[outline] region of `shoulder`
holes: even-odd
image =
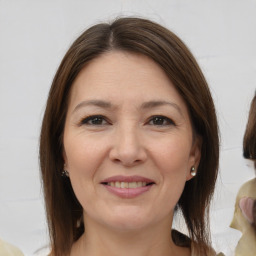
[[[16,247],[8,243],[3,241],[4,240],[0,240],[0,255],[11,256],[24,256],[22,252]]]
[[[256,197],[256,178],[255,178],[253,179],[252,179],[243,184],[240,188],[237,194],[237,198],[236,202],[237,201],[243,197]]]

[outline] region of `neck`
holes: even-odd
[[[80,238],[72,247],[71,256],[80,256],[84,255],[91,256],[100,256],[104,255],[113,256],[119,255],[126,256],[163,256],[190,255],[189,249],[176,246],[173,242],[171,236],[171,232],[172,220],[167,219],[161,223],[157,223],[149,228],[142,228],[139,230],[132,230],[126,231],[114,230],[100,225],[90,220],[85,222],[85,233]]]

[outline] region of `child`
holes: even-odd
[[[235,252],[236,256],[256,256],[256,177],[243,185],[238,192],[236,200],[234,216],[231,225],[231,227],[241,231],[242,232],[242,236],[237,245]],[[243,146],[243,154],[245,158],[253,161],[255,169],[256,171],[256,93],[251,104],[248,121],[244,137]]]

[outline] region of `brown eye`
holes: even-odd
[[[95,115],[97,116],[91,116],[87,117],[81,121],[82,126],[83,124],[88,125],[93,125],[97,126],[100,125],[104,125],[108,123],[104,117],[100,115]]]
[[[155,116],[151,118],[149,122],[150,125],[160,126],[173,125],[174,125],[174,122],[169,118],[162,116]]]

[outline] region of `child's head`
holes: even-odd
[[[243,154],[245,158],[254,161],[254,165],[256,170],[256,93],[251,103],[248,120],[245,133],[244,135],[243,146]]]

